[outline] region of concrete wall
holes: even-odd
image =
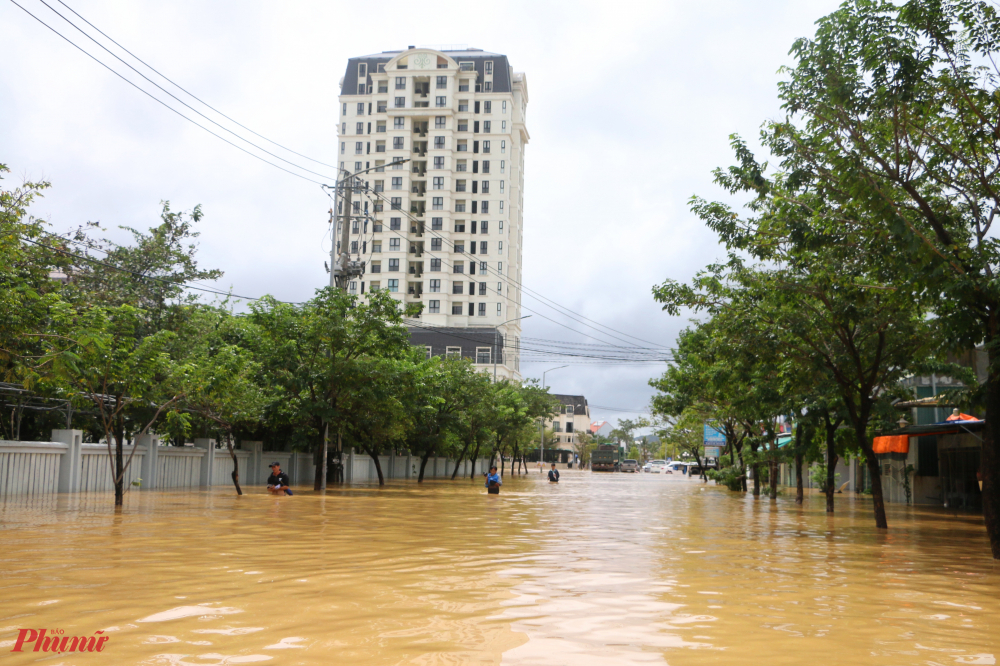
[[[50,442],[0,441],[0,498],[60,492],[108,492],[113,490],[111,457],[106,444],[82,443],[82,432],[75,430],[56,430]],[[125,461],[132,459],[125,475],[125,483],[138,490],[203,487],[232,484],[233,460],[226,448],[219,448],[215,440],[197,439],[192,447],[162,446],[157,435],[145,435],[124,448]],[[270,472],[269,463],[279,462],[294,486],[312,486],[316,470],[311,453],[264,451],[261,442],[245,441],[234,451],[238,461],[240,484],[246,488],[265,484]],[[380,464],[386,479],[416,479],[419,473],[419,457],[405,455],[380,455]],[[351,452],[345,454],[346,483],[373,483],[378,479],[374,462],[368,455]],[[454,460],[433,457],[427,463],[425,479],[450,478],[455,466]],[[474,466],[477,474],[485,473],[488,463],[487,458],[475,462],[465,461],[460,465],[459,476],[470,476]]]

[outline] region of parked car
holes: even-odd
[[[654,460],[650,462],[650,473],[663,473],[666,468],[667,468],[667,464],[665,460]]]
[[[647,472],[646,473],[650,472],[652,462],[650,461],[644,464],[642,468],[643,472]]]
[[[622,462],[620,468],[620,472],[626,472],[635,473],[639,471],[639,466],[637,461],[633,459],[627,459]]]

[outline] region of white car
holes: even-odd
[[[647,473],[650,472],[651,467],[652,463],[650,462],[646,462],[643,466],[642,471]]]
[[[649,473],[663,473],[667,466],[666,460],[654,460],[649,463]]]

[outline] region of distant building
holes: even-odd
[[[371,169],[361,177],[372,190],[372,197],[355,196],[349,249],[350,260],[364,263],[366,273],[349,282],[348,291],[360,295],[383,289],[404,304],[423,304],[423,310],[417,320],[422,326],[472,330],[473,340],[443,342],[444,347],[463,347],[461,354],[492,370],[493,361],[479,363],[494,346],[478,342],[496,327],[507,351],[498,360],[498,376],[521,380],[519,365],[523,229],[524,155],[529,136],[525,121],[528,93],[526,75],[514,71],[505,55],[474,48],[438,50],[412,47],[350,58],[340,83],[338,135],[339,168],[354,173]]]
[[[513,351],[505,345],[505,332],[491,327],[476,327],[462,328],[458,327],[429,329],[409,327],[411,344],[424,349],[428,358],[435,356],[469,359],[477,369],[492,374],[496,369],[496,378],[518,380],[521,376],[516,372],[512,361]]]
[[[589,430],[591,435],[594,436],[610,437],[610,434],[613,428],[609,422],[604,420],[600,421],[594,421],[590,426]]]
[[[560,412],[551,419],[546,420],[544,427],[553,430],[559,443],[573,444],[578,441],[577,433],[588,433],[590,429],[590,417],[589,408],[586,398],[581,395],[574,395],[552,394],[561,404]]]

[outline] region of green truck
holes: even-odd
[[[616,445],[600,445],[591,455],[591,471],[597,471],[618,472],[620,467],[620,448]]]

